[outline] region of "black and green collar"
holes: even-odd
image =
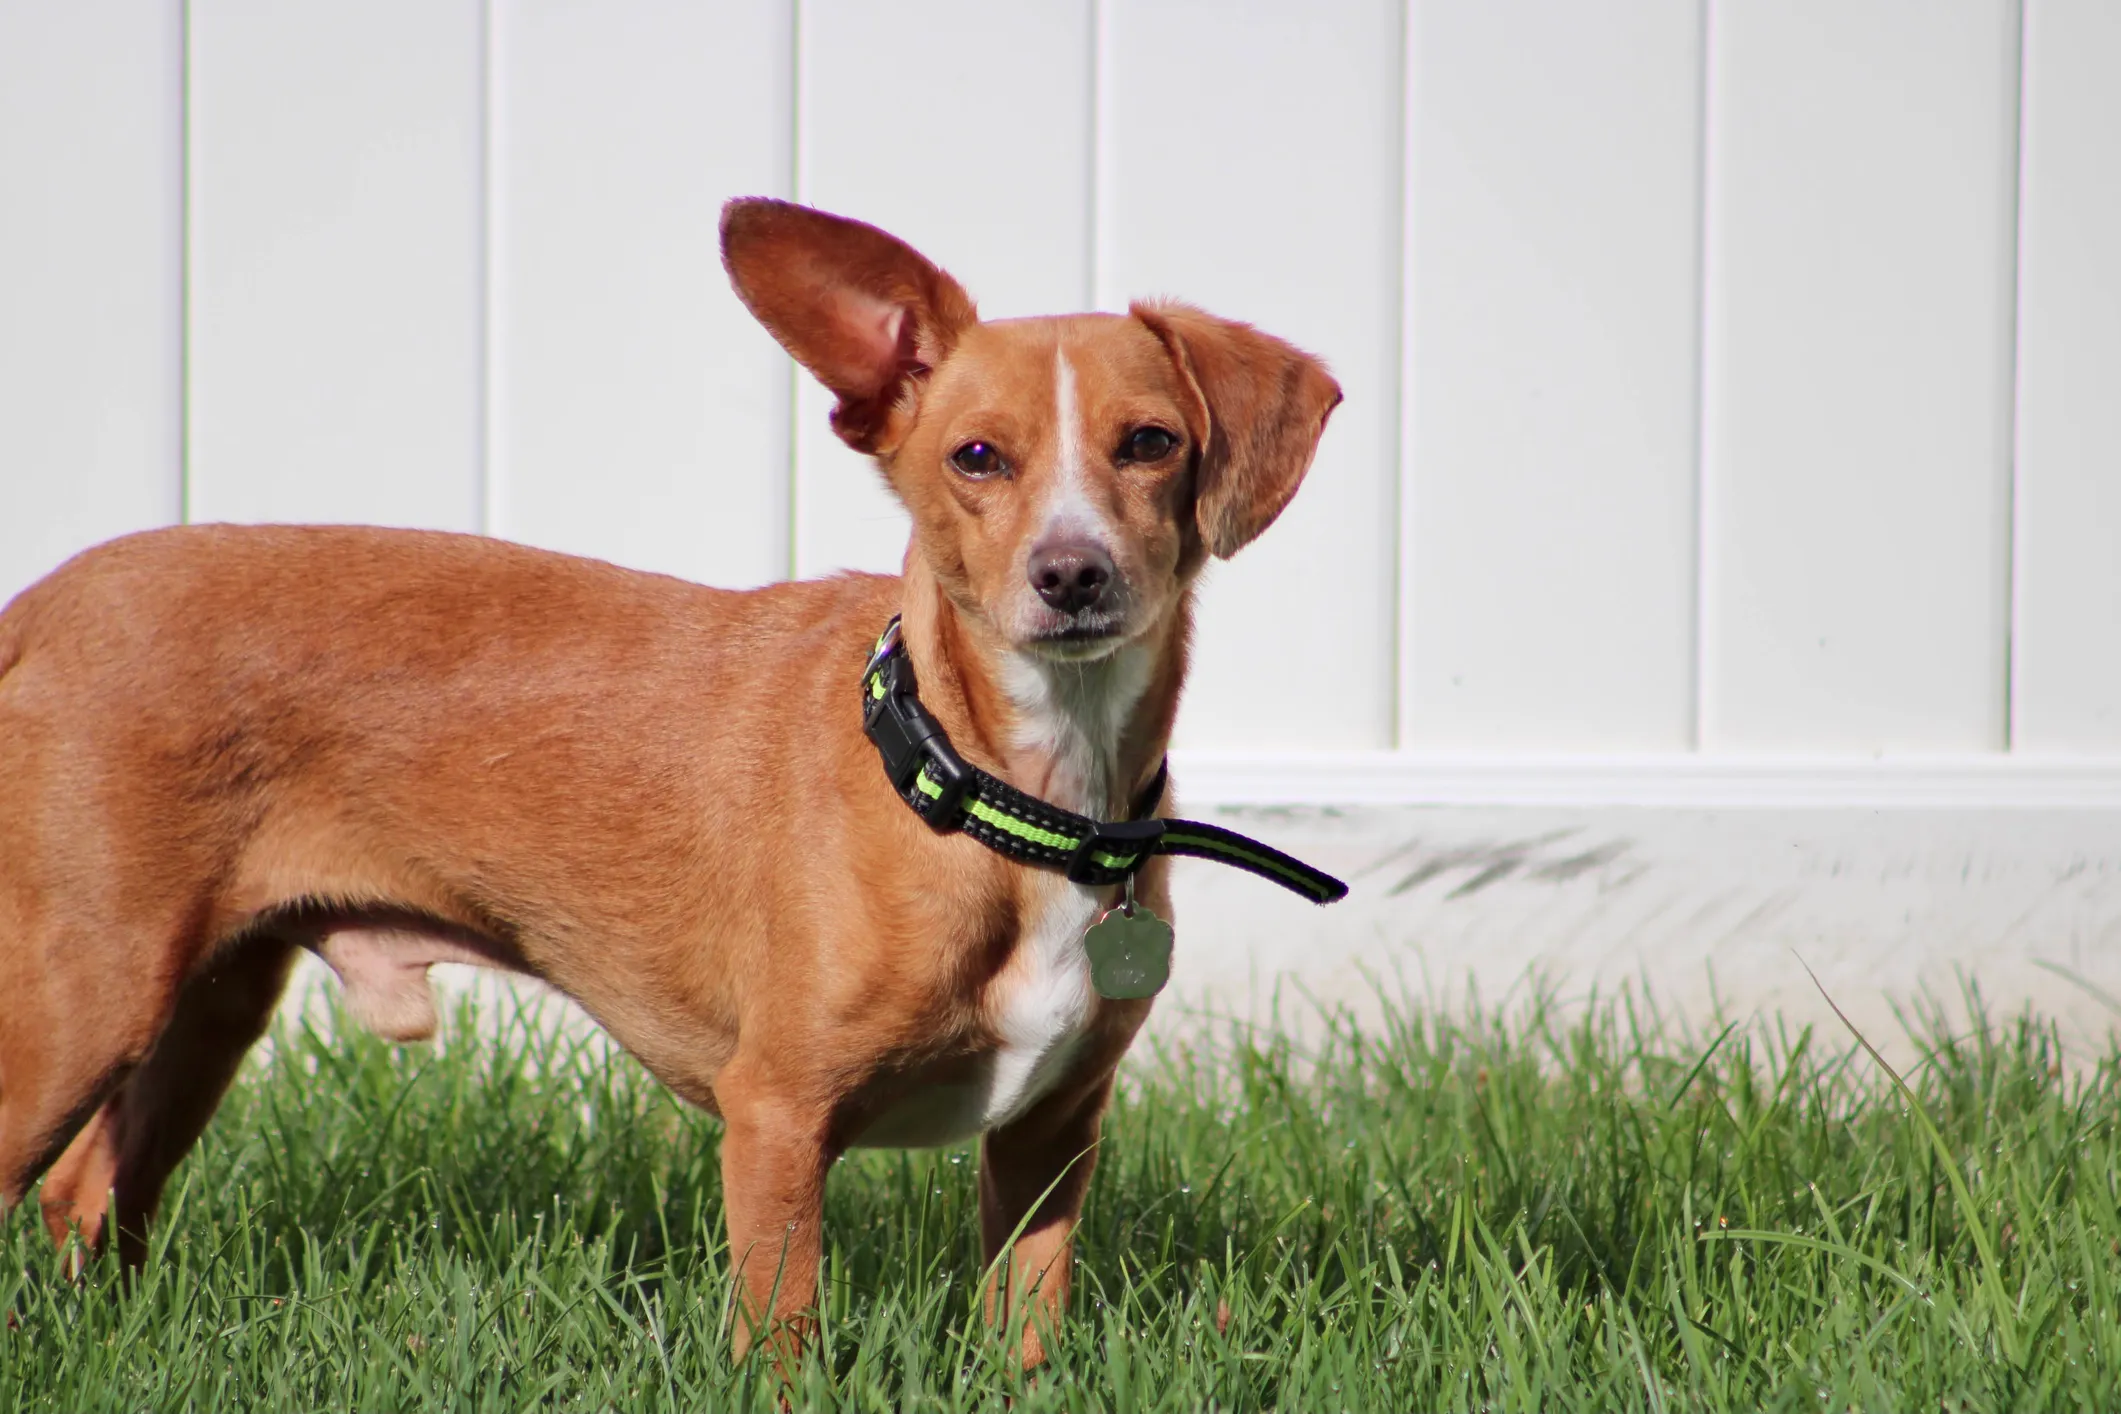
[[[960,830],[1007,858],[1063,871],[1075,883],[1096,886],[1123,883],[1154,855],[1184,855],[1212,860],[1246,870],[1321,904],[1336,902],[1348,892],[1343,882],[1248,837],[1201,822],[1148,816],[1162,798],[1168,766],[1162,763],[1126,822],[1099,822],[1031,796],[965,761],[918,699],[912,664],[901,643],[899,618],[894,616],[876,645],[861,677],[865,731],[878,750],[893,787],[924,822],[938,831]]]

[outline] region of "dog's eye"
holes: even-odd
[[[1128,462],[1151,463],[1164,459],[1178,446],[1178,439],[1170,432],[1160,427],[1145,426],[1133,430],[1126,438],[1120,449],[1121,458]]]
[[[961,473],[972,478],[983,479],[995,476],[1006,470],[1006,464],[1000,453],[990,444],[983,441],[972,441],[960,447],[952,454],[951,463]]]

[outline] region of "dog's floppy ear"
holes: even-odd
[[[950,276],[904,243],[872,226],[772,198],[739,198],[724,205],[720,230],[723,262],[738,295],[758,321],[839,400],[830,420],[837,434],[857,451],[887,455],[904,435],[921,379],[946,356],[962,330],[978,320],[974,302]]]
[[[1205,546],[1215,555],[1226,559],[1265,530],[1293,497],[1308,470],[1328,416],[1343,398],[1339,386],[1319,361],[1285,342],[1239,322],[1217,318],[1195,308],[1174,302],[1134,303],[1130,312],[1161,339],[1198,402],[1200,451],[1195,496],[1195,518]]]

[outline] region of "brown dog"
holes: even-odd
[[[1067,1299],[1069,1243],[1116,1066],[1150,1006],[1093,991],[1083,936],[1120,889],[1081,883],[925,824],[885,775],[855,691],[877,635],[896,613],[921,699],[966,759],[1032,796],[1101,821],[1149,812],[1185,672],[1190,590],[1208,555],[1228,556],[1267,527],[1297,489],[1339,390],[1318,363],[1277,339],[1180,305],[988,324],[949,275],[877,229],[775,201],[743,200],[724,211],[723,258],[747,306],[837,398],[834,429],[880,465],[915,526],[902,578],[850,575],[739,594],[474,537],[374,529],[198,526],[133,535],[82,554],[0,612],[0,1209],[20,1202],[40,1174],[50,1232],[102,1243],[107,1203],[130,1261],[167,1176],[198,1135],[273,1009],[297,947],[313,948],[338,972],[353,1014],[394,1039],[431,1034],[430,963],[461,960],[532,974],[574,999],[681,1096],[722,1116],[728,1235],[743,1297],[737,1347],[770,1321],[799,1334],[815,1293],[822,1189],[831,1160],[848,1145],[934,1145],[981,1134],[981,1223],[990,1258],[1020,1229],[1010,1266],[1049,1320]],[[1168,915],[1164,859],[1139,866],[1139,896]]]

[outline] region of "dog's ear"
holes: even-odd
[[[1343,398],[1339,386],[1319,361],[1285,342],[1239,322],[1221,319],[1189,306],[1170,302],[1134,303],[1130,312],[1161,339],[1196,400],[1200,451],[1195,494],[1195,518],[1205,546],[1215,555],[1226,559],[1263,532],[1292,498],[1308,470],[1328,417]]]
[[[771,334],[838,399],[831,420],[836,433],[857,451],[887,455],[905,434],[922,378],[947,355],[962,330],[978,320],[974,303],[957,282],[906,244],[869,225],[771,198],[739,198],[723,207],[720,230],[723,262],[739,297]]]

